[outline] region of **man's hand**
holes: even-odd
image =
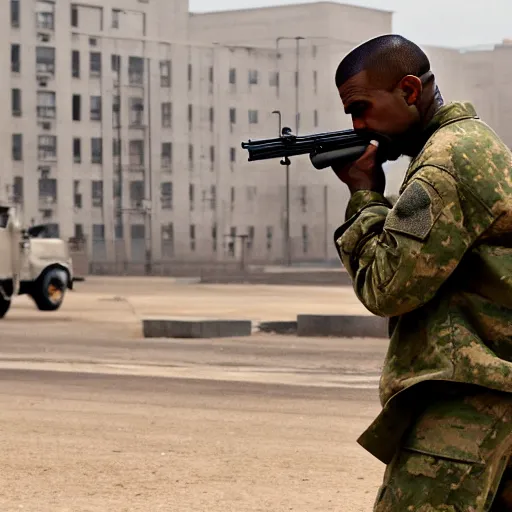
[[[346,183],[352,195],[359,190],[370,190],[383,194],[385,189],[385,176],[381,164],[377,162],[377,158],[378,142],[372,141],[363,155],[357,161],[338,167],[334,165],[332,168],[340,180]]]

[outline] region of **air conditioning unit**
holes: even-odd
[[[42,129],[46,130],[50,130],[51,128],[51,122],[47,121],[43,122],[41,122],[41,125]]]
[[[47,81],[39,78],[38,76],[38,85],[43,88],[47,87]]]
[[[52,217],[53,213],[52,210],[51,210],[46,209],[42,211],[43,217],[47,219]]]
[[[44,42],[50,42],[50,35],[46,33],[38,33],[37,36],[39,41]]]

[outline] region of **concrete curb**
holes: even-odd
[[[194,339],[237,337],[250,336],[252,333],[252,322],[248,320],[201,319],[195,318],[155,318],[153,319],[143,319],[143,333],[145,338],[171,338]]]
[[[385,318],[374,316],[330,315],[308,315],[306,314],[297,316],[297,335],[300,337],[341,337],[350,338],[357,337],[384,338],[388,339],[388,320]]]
[[[297,335],[298,325],[297,321],[271,321],[269,322],[262,322],[257,325],[257,332],[264,333],[269,333],[285,335]]]

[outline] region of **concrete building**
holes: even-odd
[[[271,112],[280,110],[283,123],[302,133],[350,128],[350,119],[344,115],[333,82],[333,72],[343,55],[362,40],[391,31],[392,13],[323,2],[286,7],[189,15],[187,0],[81,0],[80,4],[67,0],[11,0],[10,16],[0,21],[5,44],[0,47],[0,64],[12,72],[0,85],[0,95],[11,108],[0,112],[0,141],[6,157],[0,179],[0,193],[19,206],[26,223],[49,223],[54,233],[65,238],[85,236],[91,260],[111,270],[143,267],[144,263],[230,261],[239,257],[245,235],[250,260],[267,263],[291,257],[294,261],[336,258],[331,234],[343,219],[348,193],[330,172],[314,171],[307,157],[294,158],[289,173],[290,237],[287,245],[286,171],[277,161],[249,163],[240,141],[278,135],[278,116]],[[493,109],[485,95],[494,75],[481,75],[495,69],[505,49],[476,55],[430,48],[447,99],[479,99],[486,116],[506,133],[508,123],[500,123],[501,109]],[[390,190],[397,187],[403,161],[391,166]],[[508,76],[499,82],[506,97]]]

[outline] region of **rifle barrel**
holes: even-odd
[[[302,136],[287,135],[282,137],[276,138],[242,142],[242,148],[248,150],[249,156],[249,161],[253,161],[287,157],[308,154],[312,154],[320,151],[325,152],[332,150],[339,150],[356,146],[367,145],[368,141],[358,134],[353,130],[342,130],[344,131],[331,132]]]

